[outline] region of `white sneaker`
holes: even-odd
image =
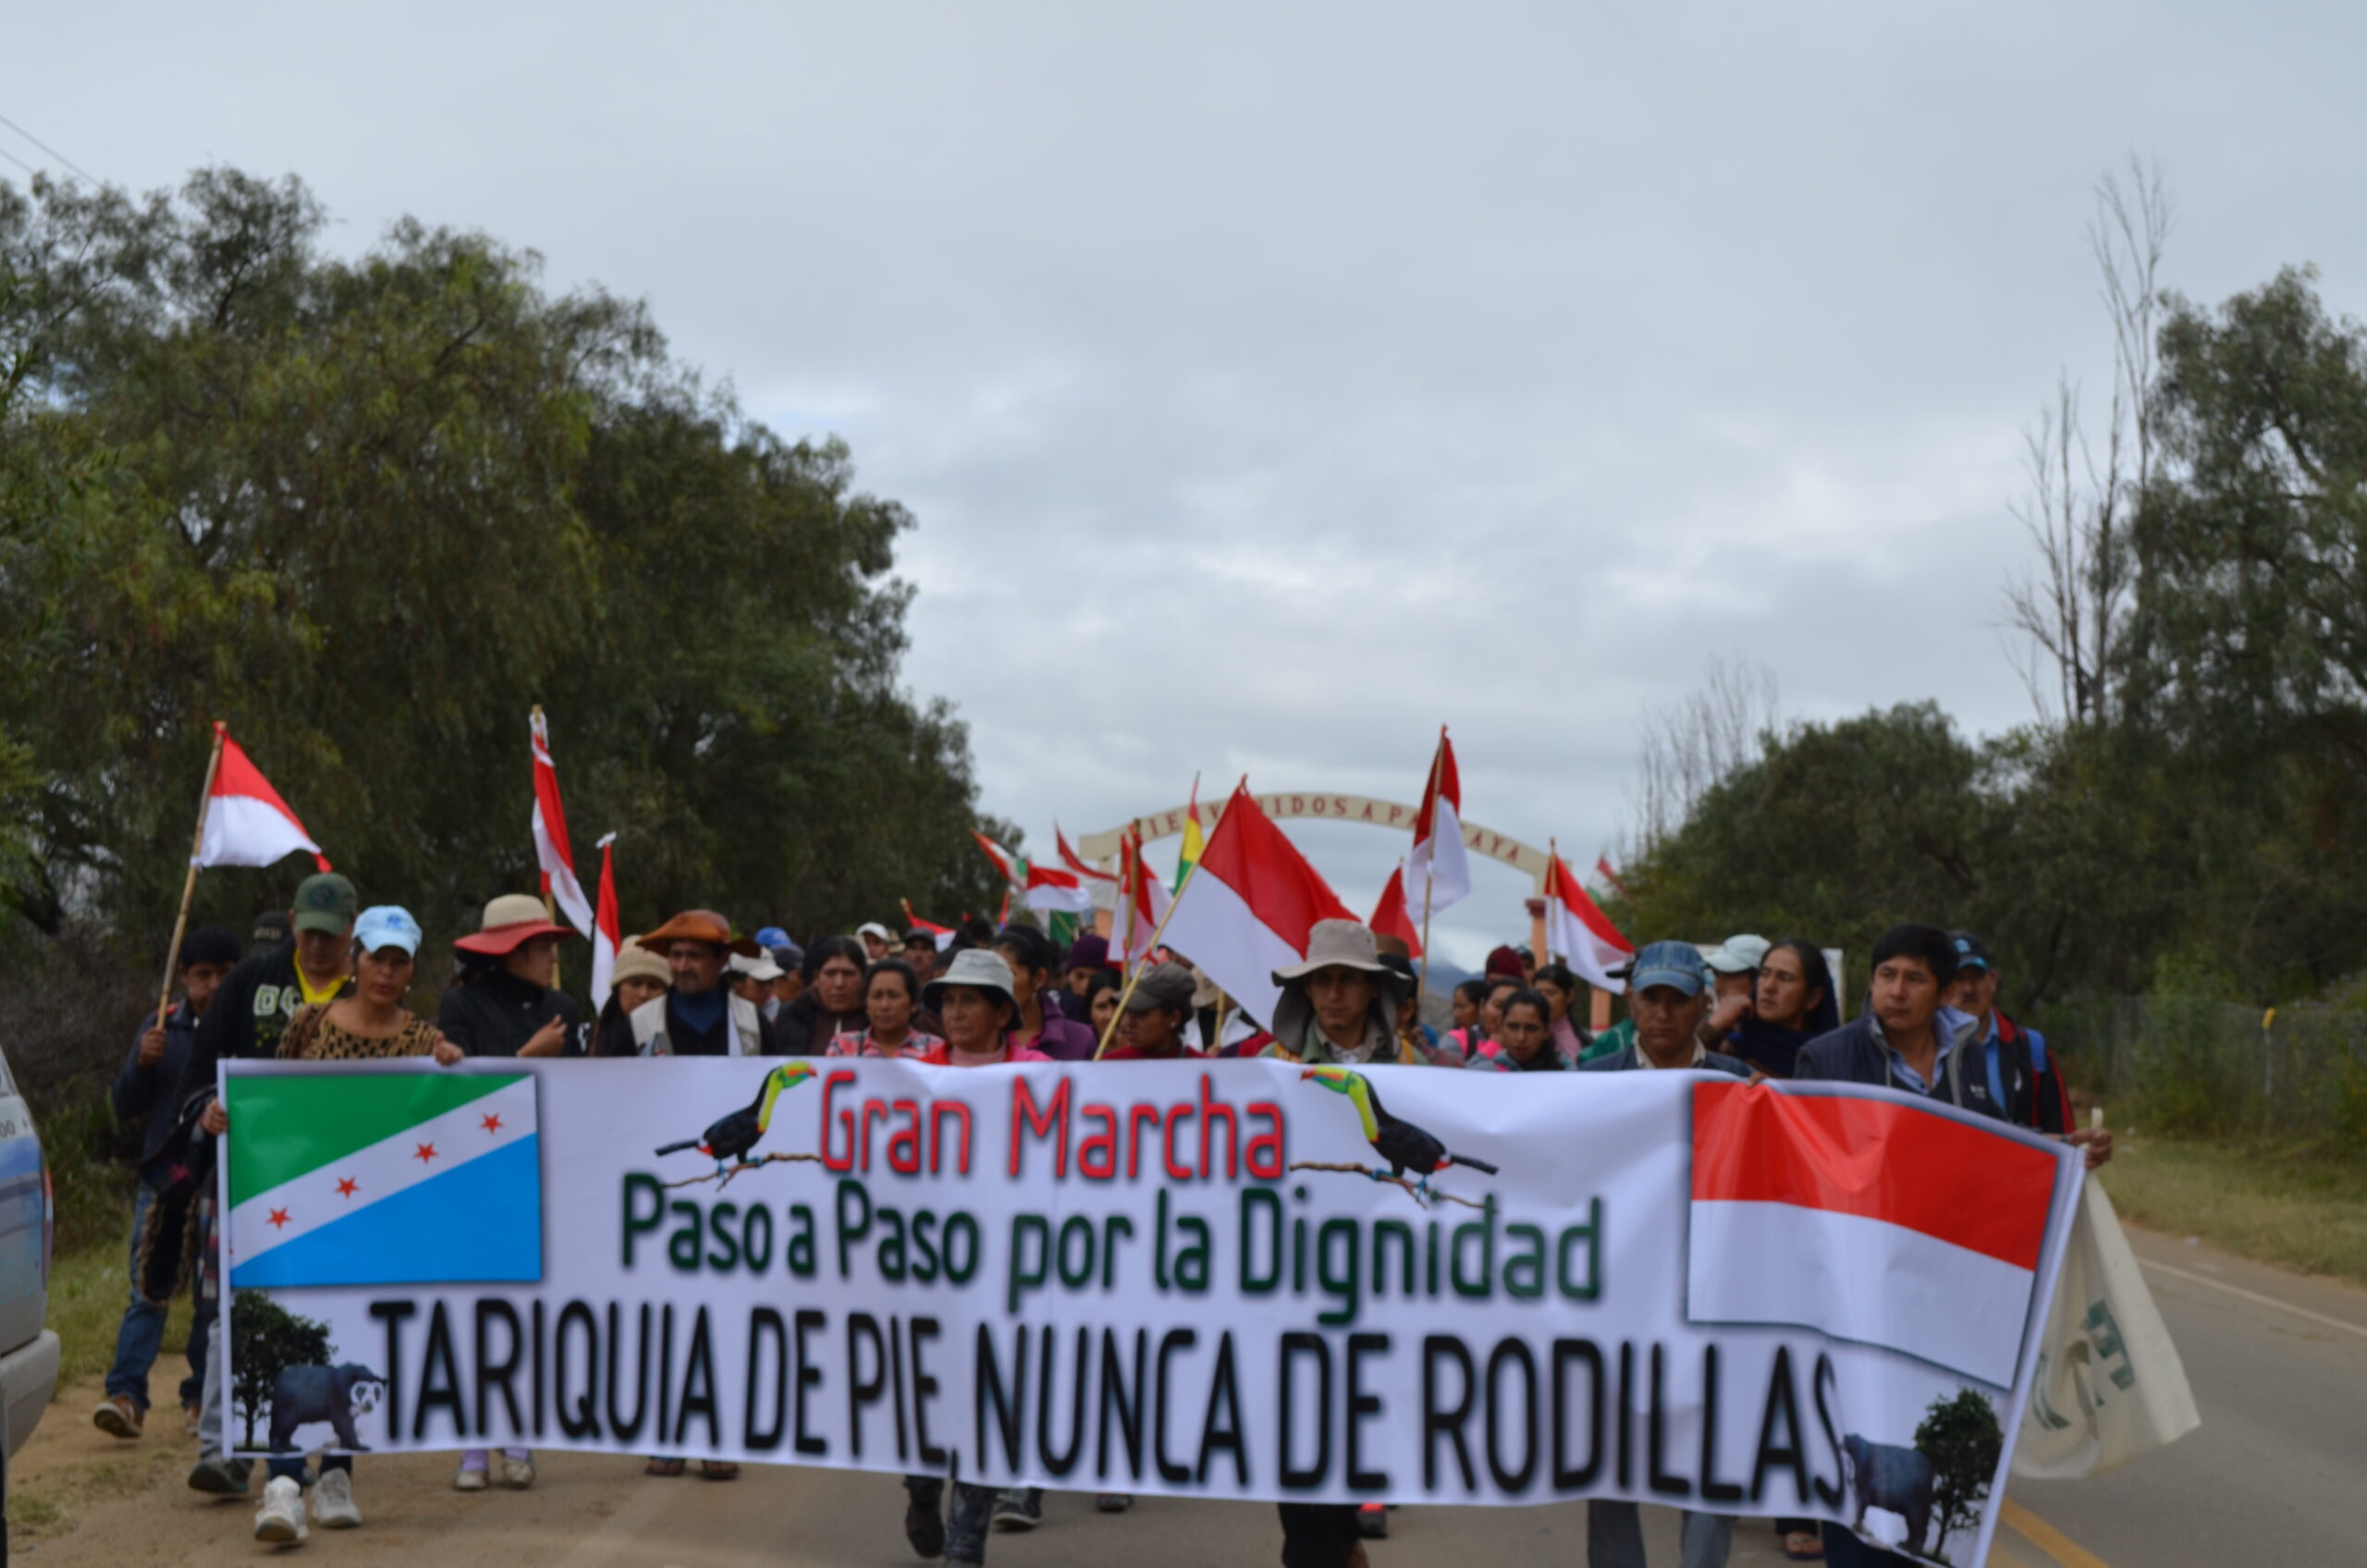
[[[325,1528],[344,1529],[359,1526],[362,1517],[352,1500],[350,1471],[341,1468],[324,1470],[315,1487],[312,1503],[312,1514]]]
[[[285,1476],[271,1479],[266,1485],[256,1515],[254,1534],[256,1540],[276,1544],[301,1544],[307,1537],[306,1504],[300,1482]]]
[[[530,1488],[536,1479],[536,1469],[531,1458],[521,1460],[503,1455],[502,1460],[502,1484],[510,1489],[522,1490]]]
[[[453,1479],[454,1489],[462,1492],[479,1492],[486,1489],[488,1484],[487,1470],[483,1467],[464,1467],[456,1469]]]

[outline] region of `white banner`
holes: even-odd
[[[225,1066],[224,1276],[231,1283],[232,1445],[246,1452],[526,1446],[946,1474],[981,1482],[1188,1496],[1484,1504],[1614,1497],[1729,1513],[1821,1517],[1957,1565],[1984,1556],[2080,1182],[2077,1153],[2051,1142],[1887,1091],[1653,1072],[1503,1076],[1393,1067],[1307,1070],[1276,1061],[1061,1064],[963,1071],[883,1060],[658,1060]]]

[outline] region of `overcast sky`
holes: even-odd
[[[2367,13],[2320,5],[92,5],[16,9],[0,56],[0,112],[102,178],[148,190],[210,160],[306,179],[358,250],[399,214],[482,229],[546,256],[549,282],[646,297],[680,356],[735,383],[748,413],[790,435],[845,436],[865,486],[915,511],[900,570],[918,585],[907,679],[969,719],[987,810],[1017,819],[1039,847],[1180,801],[1191,780],[1417,797],[1437,724],[1454,727],[1469,817],[1590,861],[1624,827],[1639,716],[1694,689],[1721,653],[1772,668],[1788,717],[1824,718],[1932,697],[1979,733],[2030,717],[1997,627],[2002,582],[2028,555],[2013,518],[2021,433],[2065,367],[2102,393],[2109,346],[2082,238],[2094,178],[2134,149],[2162,159],[2181,210],[2166,272],[2181,291],[2214,301],[2304,261],[2345,314],[2367,293],[2367,207],[2353,199]],[[1368,828],[1298,835],[1351,905],[1367,907],[1405,843]],[[1489,866],[1441,937],[1460,962],[1525,928],[1518,874]],[[57,166],[4,127],[0,152]]]

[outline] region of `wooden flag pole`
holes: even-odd
[[[168,1011],[173,983],[178,968],[178,959],[191,905],[211,802],[212,786],[216,777],[226,738],[226,727],[217,720],[201,795],[201,805],[179,908],[170,941],[156,1013],[157,1027],[163,1025]]]
[[[1436,818],[1434,811],[1431,821],[1433,849],[1425,867],[1425,896],[1421,939],[1423,952],[1417,978],[1416,1020],[1419,1024],[1427,988],[1427,973],[1430,957],[1430,926],[1435,855]],[[1425,787],[1425,800],[1431,799],[1435,792],[1440,768],[1441,751],[1434,751],[1432,766]],[[1441,750],[1445,732],[1441,728]]]
[[[1159,919],[1146,948],[1146,956],[1159,948],[1164,931],[1206,858],[1206,844],[1204,840],[1202,856],[1195,862],[1180,881],[1168,910]],[[1122,989],[1118,1006],[1103,1033],[1092,1060],[1099,1060],[1105,1053],[1134,990],[1142,969],[1138,966],[1132,970]],[[1138,845],[1136,854],[1137,874],[1142,870]]]

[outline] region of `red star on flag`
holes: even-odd
[[[423,1162],[430,1162],[436,1158],[436,1152],[432,1143],[418,1145],[414,1158],[418,1158]]]
[[[350,1198],[355,1194],[358,1184],[354,1179],[346,1178],[337,1181],[337,1190],[340,1196]]]
[[[503,1124],[500,1117],[497,1114],[488,1114],[482,1119],[483,1129],[489,1133],[497,1133]]]
[[[272,1209],[268,1216],[268,1222],[276,1228],[282,1228],[290,1222],[289,1212],[284,1208]]]

